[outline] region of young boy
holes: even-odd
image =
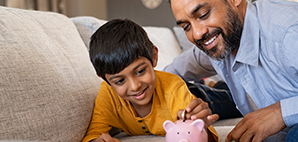
[[[218,119],[218,115],[212,113],[207,104],[190,93],[184,81],[179,77],[173,74],[152,69],[157,65],[158,54],[158,50],[149,39],[143,28],[135,23],[127,19],[116,19],[108,22],[102,26],[92,35],[90,43],[90,55],[91,61],[96,71],[98,76],[104,80],[101,85],[95,104],[93,115],[88,131],[85,136],[83,142],[99,142],[106,141],[111,142],[120,140],[111,137],[108,133],[111,128],[115,127],[119,128],[130,135],[153,135],[164,136],[166,133],[163,127],[163,122],[166,120],[176,121],[178,115],[181,119],[183,108],[187,110],[186,119],[195,119],[202,118],[205,122],[205,128],[208,133],[209,141],[219,141],[215,129],[210,125]]]

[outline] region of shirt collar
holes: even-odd
[[[255,5],[251,4],[253,3],[248,2],[247,4],[247,8],[245,17],[243,29],[241,38],[240,43],[239,50],[238,48],[237,54],[235,58],[235,61],[248,64],[253,66],[257,66],[258,65],[259,47],[259,39],[260,35],[259,23],[257,17],[257,11]]]

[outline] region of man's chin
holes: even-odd
[[[229,54],[227,51],[225,51],[221,53],[207,53],[205,52],[209,57],[215,60],[220,61],[224,60]]]

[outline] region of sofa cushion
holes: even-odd
[[[97,18],[89,16],[77,16],[79,17],[75,17],[71,18],[71,19],[76,26],[79,33],[81,37],[84,42],[89,51],[89,46],[90,38],[95,31],[101,26],[107,22],[106,20],[97,19]]]
[[[89,59],[88,52],[75,26],[71,20],[65,16],[56,13],[24,10],[4,7],[0,7],[0,101],[0,136],[1,140],[46,141],[53,141],[78,142],[82,140],[91,119],[95,99],[101,83],[101,80],[97,77]]]
[[[182,27],[178,26],[174,26],[173,29],[174,32],[176,37],[177,38],[180,45],[182,49],[182,51],[186,51],[186,50],[190,49],[195,46],[195,45],[188,40],[186,35],[185,32]]]
[[[158,49],[158,62],[156,67],[154,68],[157,70],[163,70],[166,66],[167,65],[173,62],[174,58],[181,54],[182,51],[173,32],[168,28],[164,27],[152,27],[146,26],[148,27],[144,27],[144,28],[147,33],[149,38]]]

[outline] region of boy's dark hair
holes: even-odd
[[[91,61],[96,71],[97,75],[101,76],[103,79],[109,83],[105,77],[105,74],[115,74],[120,72],[138,58],[142,57],[146,57],[151,63],[153,66],[153,62],[152,58],[154,49],[154,45],[149,39],[144,29],[140,26],[132,21],[128,19],[114,19],[101,26],[91,37],[90,45],[90,49],[89,53]]]

